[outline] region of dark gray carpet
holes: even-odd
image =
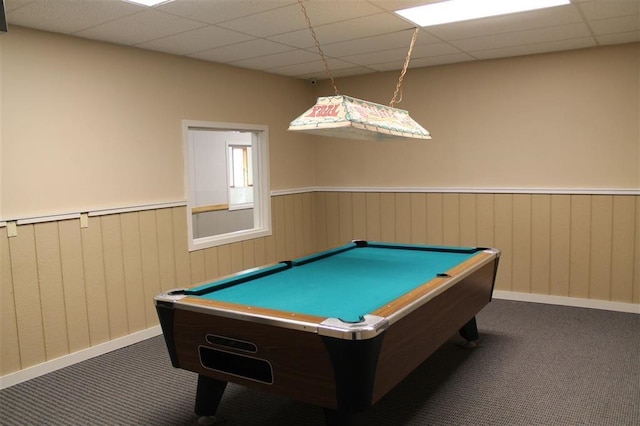
[[[640,425],[640,315],[529,303],[495,300],[477,316],[482,345],[472,350],[460,348],[460,338],[454,337],[371,410],[359,416],[358,424],[367,425]],[[196,374],[172,368],[161,336],[75,365],[0,391],[0,425],[193,425],[196,421],[193,411]],[[229,384],[219,410],[225,425],[300,425],[311,426],[324,424],[323,410],[317,407]]]

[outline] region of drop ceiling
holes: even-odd
[[[10,34],[12,26],[19,26],[220,63],[303,79],[326,78],[324,66],[297,0],[178,0],[151,8],[140,6],[120,0],[4,0]],[[627,43],[640,41],[640,0],[572,0],[572,4],[548,9],[436,26],[420,29],[409,67],[420,67]],[[304,4],[334,77],[341,77],[402,69],[414,29],[414,25],[394,14],[394,10],[434,2],[426,0],[305,0]]]

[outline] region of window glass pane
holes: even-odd
[[[232,166],[233,182],[232,186],[237,187],[243,187],[247,186],[244,178],[245,174],[244,161],[244,148],[233,147],[232,150]]]
[[[246,151],[246,158],[247,162],[246,166],[247,174],[247,186],[253,186],[253,155],[252,148],[247,146]]]

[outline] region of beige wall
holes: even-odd
[[[185,207],[176,207],[90,217],[87,229],[76,219],[18,225],[18,236],[7,238],[7,227],[0,227],[1,331],[0,376],[156,325],[151,296],[161,290],[191,284],[276,260],[296,257],[355,238],[470,245],[492,245],[503,249],[504,256],[499,275],[498,289],[640,304],[640,230],[639,171],[638,44],[493,61],[410,70],[405,83],[405,101],[399,105],[434,133],[433,141],[372,144],[312,137],[285,132],[289,121],[308,108],[325,87],[316,92],[305,82],[150,52],[17,28],[0,37],[2,220],[183,200],[181,119],[240,122],[269,125],[271,183],[274,190],[316,187],[349,187],[602,188],[636,190],[635,195],[506,194],[373,192],[309,192],[272,197],[273,236],[194,252],[187,251]],[[393,94],[397,73],[383,73],[337,81],[344,94],[387,104]]]
[[[429,141],[383,142],[348,142],[316,137],[316,186],[377,187],[556,188],[640,188],[639,78],[640,43],[625,45],[408,70],[404,80],[404,99],[397,107],[407,110],[412,117],[432,133],[433,139]],[[387,105],[392,97],[399,73],[382,73],[338,80],[337,85],[342,94]],[[326,95],[332,92],[325,83],[316,93]]]
[[[3,85],[4,87],[3,78],[3,42],[4,38],[0,36],[0,126],[3,122],[3,104],[2,100],[3,94]],[[3,148],[3,133],[0,129],[0,190],[2,189],[2,162],[3,154],[2,156]],[[2,219],[2,198],[3,198],[0,191],[0,220]]]
[[[285,131],[289,122],[312,104],[314,96],[331,94],[326,83],[315,89],[302,81],[140,50],[17,28],[2,36],[2,82],[1,219],[10,219],[149,204],[184,200],[181,119],[244,122],[270,125],[271,189],[322,187],[549,188],[587,188],[640,189],[640,107],[640,44],[631,44],[558,53],[409,70],[404,81],[404,101],[398,104],[432,132],[434,140],[376,143],[315,137]],[[395,88],[398,73],[379,73],[338,80],[338,87],[343,94],[387,104]]]
[[[269,125],[271,164],[271,184],[274,189],[313,185],[312,151],[299,140],[307,138],[286,131],[288,125],[313,99],[302,81],[157,53],[18,28],[2,36],[2,195],[2,218],[10,219],[184,200],[181,119],[219,121]]]

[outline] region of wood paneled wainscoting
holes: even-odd
[[[495,290],[532,294],[618,302],[636,305],[640,303],[640,197],[636,194],[628,195],[524,193],[418,192],[358,192],[327,191],[316,193],[316,238],[318,249],[332,246],[354,238],[439,245],[482,246],[495,247],[503,250]]]
[[[79,218],[56,220],[45,219],[17,221],[17,235],[8,237],[8,226],[0,227],[1,277],[1,299],[0,389],[32,377],[160,333],[152,297],[162,291],[205,281],[260,265],[301,256],[314,251],[313,232],[313,192],[272,197],[273,236],[190,252],[187,245],[186,206],[128,211],[120,213],[89,214],[87,227],[82,227]],[[15,374],[38,366],[32,373]],[[85,353],[69,359],[69,354]]]
[[[500,247],[502,254],[496,287],[497,292],[618,303],[635,313],[640,303],[640,196],[636,194],[579,194],[365,191],[311,189],[298,191],[282,191],[272,197],[272,236],[191,252],[187,249],[186,212],[185,205],[89,215],[85,228],[79,218],[17,222],[17,235],[8,237],[8,226],[0,226],[1,296],[0,388],[4,387],[160,333],[153,304],[153,296],[161,291],[209,280],[255,266],[295,258],[359,238],[374,240],[447,245]]]

